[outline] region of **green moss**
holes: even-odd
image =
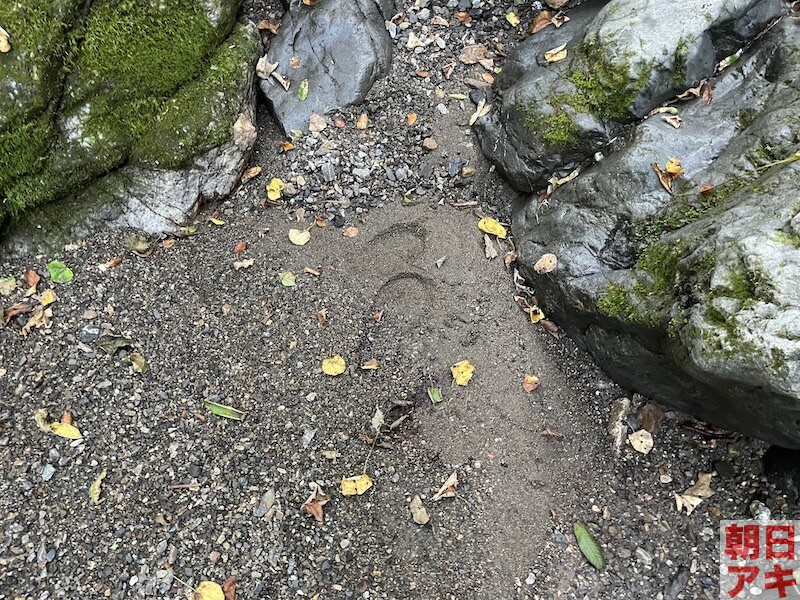
[[[689,45],[688,40],[681,38],[676,47],[673,58],[672,75],[672,81],[676,86],[680,86],[686,84],[687,74],[687,57]]]
[[[629,292],[624,288],[617,284],[610,284],[603,295],[597,303],[597,307],[601,314],[611,317],[619,317],[625,320],[633,320],[636,315],[636,310],[630,298]]]
[[[519,110],[523,116],[523,122],[528,130],[534,135],[540,135],[543,140],[550,145],[559,148],[573,146],[578,143],[578,129],[569,114],[561,110],[546,116],[538,112],[531,104]]]
[[[178,168],[194,156],[223,142],[230,136],[231,127],[241,108],[241,98],[238,91],[245,88],[244,82],[249,76],[248,69],[242,67],[256,57],[256,46],[259,42],[248,34],[244,27],[240,27],[212,57],[210,66],[205,76],[185,86],[161,107],[159,114],[137,144],[132,157],[136,161],[168,168]]]
[[[576,86],[578,92],[571,96],[560,96],[553,99],[553,104],[566,104],[581,112],[587,112],[606,119],[621,119],[632,116],[630,111],[632,104],[648,77],[647,73],[641,73],[632,79],[629,60],[622,60],[616,63],[609,59],[599,39],[586,40],[575,48],[574,70],[565,77]]]
[[[778,242],[787,245],[794,247],[792,248],[800,249],[800,235],[793,232],[788,232],[780,231],[776,233],[774,239]]]
[[[58,64],[70,73],[63,92],[62,116],[81,122],[70,126],[78,137],[69,141],[56,135],[52,123],[52,108],[23,122],[0,137],[0,220],[79,191],[87,182],[122,165],[134,153],[141,162],[150,150],[167,166],[175,166],[193,152],[219,144],[229,133],[240,98],[232,84],[240,77],[247,53],[256,54],[252,42],[244,43],[245,33],[240,33],[212,56],[220,39],[205,15],[199,0],[171,0],[168,4],[143,0],[96,0],[82,22],[60,24],[69,31],[57,49],[36,46],[36,40],[60,34],[47,7],[64,5],[64,1],[33,0],[28,4],[41,6],[41,10],[23,9],[26,30],[7,18],[19,7],[0,6],[0,23],[26,33],[13,37],[13,47],[42,53],[41,64]],[[181,129],[179,119],[189,119]]]
[[[683,250],[680,244],[670,245],[663,243],[655,243],[645,248],[640,255],[636,265],[639,270],[649,275],[651,281],[646,284],[638,284],[641,293],[648,295],[669,293],[680,283],[677,267]]]

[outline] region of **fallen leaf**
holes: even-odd
[[[409,113],[407,116],[407,125],[409,126],[413,126],[416,122],[418,117],[416,113]]]
[[[0,293],[4,296],[8,296],[12,294],[17,287],[17,281],[15,277],[11,276],[10,277],[0,278]]]
[[[51,280],[55,283],[63,284],[64,283],[68,283],[73,280],[73,272],[63,261],[51,261],[48,265],[48,269]]]
[[[487,104],[485,99],[482,98],[479,102],[474,113],[470,117],[468,124],[471,126],[475,124],[478,119],[488,114],[491,108],[491,105]]]
[[[89,497],[94,505],[98,505],[102,503],[105,499],[100,499],[102,482],[107,474],[107,470],[103,468],[103,470],[90,486],[89,491]]]
[[[327,318],[328,310],[327,308],[322,308],[316,312],[316,318],[319,324],[321,325],[325,323]]]
[[[551,12],[547,10],[541,10],[536,16],[530,27],[530,33],[533,34],[537,33],[548,26],[552,24],[552,18],[553,16]]]
[[[43,327],[47,328],[50,324],[49,320],[53,314],[51,309],[42,307],[38,307],[33,314],[22,328],[20,334],[24,337],[28,335],[33,328],[39,329]]]
[[[269,19],[264,19],[259,22],[257,26],[259,30],[267,30],[274,34],[277,34],[281,22]]]
[[[301,67],[302,65],[302,60],[298,57],[293,55],[290,59],[290,66],[292,69],[296,69]]]
[[[487,50],[485,46],[481,44],[473,44],[471,45],[465,46],[459,56],[459,60],[464,64],[469,65],[475,64],[487,58]]]
[[[661,184],[667,192],[672,193],[672,182],[675,177],[666,171],[661,169],[657,162],[654,162],[652,166]]]
[[[683,120],[678,116],[662,116],[661,119],[667,123],[675,128],[679,128]]]
[[[113,268],[121,264],[122,261],[120,257],[115,257],[110,260],[103,265],[108,269]]]
[[[173,238],[169,238],[169,239],[164,240],[161,242],[161,246],[166,249],[172,248],[177,243],[177,239]]]
[[[505,17],[509,24],[510,24],[514,27],[518,26],[520,22],[520,21],[519,17],[512,11],[512,12],[507,13]]]
[[[330,376],[337,376],[343,373],[346,368],[346,361],[338,354],[332,357],[324,359],[322,362],[322,369],[324,373]]]
[[[312,481],[309,485],[311,489],[311,492],[309,496],[301,506],[302,509],[314,517],[316,521],[322,523],[324,518],[323,513],[323,505],[327,503],[329,498],[323,491],[321,487],[318,483]]]
[[[673,177],[673,178],[679,176],[683,172],[683,168],[681,165],[681,160],[672,156],[668,160],[665,166],[665,171]]]
[[[314,112],[309,119],[309,129],[311,132],[318,133],[324,130],[327,126],[325,119],[320,115]]]
[[[213,225],[218,226],[223,226],[225,225],[225,221],[216,217],[209,217],[208,221],[212,223]]]
[[[443,401],[442,393],[442,389],[439,387],[428,387],[427,390],[427,394],[433,404],[437,404]]]
[[[319,228],[323,228],[327,226],[327,222],[322,218],[317,217],[315,220],[315,225]]]
[[[362,474],[357,476],[342,478],[341,483],[341,493],[346,496],[355,495],[361,495],[373,486],[373,480],[366,474]]]
[[[681,494],[674,494],[677,508],[679,512],[685,507],[687,516],[691,514],[695,509],[703,500],[713,496],[716,492],[709,487],[714,473],[698,473],[698,474],[697,482]]]
[[[139,353],[133,353],[128,356],[127,361],[132,367],[134,372],[139,373],[144,373],[148,371],[148,366],[144,357]]]
[[[349,226],[343,230],[343,236],[349,238],[353,238],[357,236],[359,232],[358,228],[354,226]]]
[[[540,432],[540,435],[547,437],[564,438],[564,434],[556,430],[555,430],[548,427]]]
[[[361,365],[361,369],[366,370],[373,370],[378,369],[380,365],[379,364],[378,360],[374,358],[372,358]]]
[[[539,377],[529,374],[524,374],[522,384],[523,390],[529,393],[533,391],[539,387],[540,383]]]
[[[234,246],[233,251],[234,254],[238,254],[244,252],[248,247],[248,246],[247,242],[239,242]]]
[[[551,321],[546,319],[542,319],[539,323],[548,333],[557,339],[560,339],[559,328],[556,324]]]
[[[699,193],[704,196],[708,196],[712,194],[715,186],[711,184],[705,184],[699,189]]]
[[[458,385],[462,386],[466,386],[472,377],[474,372],[474,366],[467,360],[463,360],[451,366],[451,371],[453,378]]]
[[[28,288],[35,288],[38,284],[40,282],[41,278],[37,272],[33,269],[28,268],[25,273],[25,278]]]
[[[294,287],[296,284],[296,276],[292,272],[287,271],[279,273],[279,280],[281,284],[285,287]]]
[[[192,600],[226,600],[221,586],[215,582],[205,581],[201,581],[197,588],[196,587],[192,595]]]
[[[412,516],[414,522],[420,525],[425,525],[430,521],[430,517],[422,503],[422,501],[419,495],[415,495],[412,500],[409,506]]]
[[[231,576],[226,579],[222,586],[222,588],[224,595],[224,600],[236,600],[236,580],[234,576]]]
[[[546,4],[552,8],[556,9],[560,8],[565,5],[568,1],[569,0],[546,0]]]
[[[291,81],[283,76],[277,71],[271,71],[271,77],[277,81],[284,89],[286,91],[288,91],[291,85]]]
[[[491,238],[490,238],[488,234],[484,234],[484,249],[485,257],[490,260],[496,258],[498,255],[498,253]]]
[[[267,55],[263,55],[258,61],[256,65],[256,75],[261,79],[267,80],[278,67],[278,62],[270,63]]]
[[[531,323],[537,323],[545,319],[545,315],[537,305],[533,305],[528,312],[529,314]]]
[[[557,265],[557,256],[551,253],[546,253],[535,263],[534,268],[535,271],[540,274],[544,274],[549,273],[553,271]]]
[[[577,522],[573,524],[573,530],[580,550],[584,557],[597,569],[602,569],[605,565],[605,559],[602,550],[594,537],[588,529],[583,523]]]
[[[566,58],[567,54],[566,43],[557,47],[545,52],[545,59],[548,63],[552,63],[560,61]]]
[[[13,305],[7,308],[3,312],[3,321],[4,325],[7,325],[13,317],[18,315],[23,314],[31,310],[31,306],[24,302],[20,302]]]
[[[321,271],[314,269],[310,267],[305,267],[303,271],[305,273],[318,277],[321,275]]]
[[[308,80],[304,79],[301,83],[298,89],[298,98],[300,101],[304,101],[308,98],[309,84]]]
[[[437,501],[443,498],[454,497],[456,494],[456,490],[458,482],[457,472],[454,471],[447,479],[437,492],[432,498],[432,501]]]
[[[114,355],[121,349],[133,346],[135,342],[134,340],[120,335],[106,334],[99,338],[96,344],[109,355]]]
[[[294,144],[290,141],[286,140],[282,140],[277,143],[281,147],[281,151],[285,153],[290,151],[294,149],[295,148]]]
[[[281,198],[282,192],[285,188],[284,182],[279,178],[272,178],[269,182],[266,187],[267,195],[270,200],[275,201]]]
[[[8,53],[11,49],[10,41],[10,37],[8,33],[4,28],[0,27],[0,53]]]
[[[288,235],[289,239],[292,244],[302,246],[308,243],[310,239],[310,231],[307,229],[302,230],[296,229],[290,229]]]
[[[507,271],[513,263],[517,260],[517,252],[514,250],[510,250],[505,253],[504,259],[504,263]]]
[[[245,170],[241,178],[241,183],[244,184],[248,182],[256,177],[261,173],[262,169],[260,166],[254,166]]]
[[[496,220],[490,217],[482,217],[478,223],[478,228],[485,233],[496,235],[499,239],[506,239],[507,235],[506,229]]]
[[[372,426],[376,433],[376,437],[381,433],[383,428],[385,425],[384,413],[377,407],[373,416],[370,421]]]
[[[244,420],[245,412],[230,406],[219,403],[209,400],[205,400],[203,404],[204,408],[208,410],[213,414],[229,419],[240,421]]]
[[[234,269],[237,270],[244,269],[252,267],[255,261],[254,259],[250,258],[251,259],[246,259],[239,261],[234,261],[233,264]]]
[[[337,128],[345,128],[346,126],[346,122],[342,116],[340,115],[336,115],[333,120],[334,124]]]
[[[60,421],[65,424],[70,425],[74,424],[73,423],[73,416],[71,412],[67,411],[65,411],[62,415]]]
[[[644,429],[640,429],[627,437],[632,446],[636,451],[646,455],[651,451],[654,445],[652,434],[648,431]]]
[[[652,434],[656,433],[665,417],[664,413],[659,407],[652,403],[647,403],[640,406],[636,412],[636,418],[640,428],[648,431]]]
[[[359,117],[356,123],[356,127],[361,130],[367,129],[369,122],[368,117],[366,113],[362,113]]]
[[[57,436],[68,439],[74,440],[83,438],[83,436],[79,430],[75,426],[59,422],[54,422],[49,424],[49,431]]]
[[[377,323],[381,322],[382,320],[383,315],[383,311],[378,311],[372,315],[373,320]]]

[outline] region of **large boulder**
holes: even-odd
[[[523,272],[528,277],[545,312],[588,349],[606,371],[622,385],[710,421],[791,448],[800,448],[800,119],[800,21],[784,18],[768,31],[742,58],[713,81],[713,99],[708,105],[700,98],[676,105],[683,123],[677,130],[656,115],[643,121],[617,142],[611,154],[558,189],[544,203],[534,196],[515,216],[513,228]],[[670,157],[681,158],[684,170],[672,183],[672,194],[659,181],[653,162],[663,170]],[[533,265],[546,251],[558,255],[558,266],[551,273],[538,273]]]
[[[293,130],[308,131],[309,119],[313,113],[323,115],[339,108],[363,101],[376,79],[387,74],[391,63],[392,41],[384,25],[396,12],[394,0],[319,0],[310,6],[298,1],[290,3],[290,10],[284,17],[277,34],[271,41],[266,61],[277,65],[275,72],[290,84],[287,90],[274,75],[260,81],[260,85],[284,131],[288,134]],[[302,100],[298,92],[303,81],[308,81],[308,95]]]
[[[786,8],[780,0],[682,0],[678,2],[644,2],[640,0],[612,0],[608,3],[590,2],[568,12],[571,20],[558,29],[550,27],[532,36],[515,50],[498,78],[495,90],[497,110],[477,123],[477,137],[483,151],[515,188],[527,192],[543,189],[551,176],[563,177],[577,167],[588,162],[614,138],[656,106],[705,77],[713,76],[718,61],[735,53]],[[546,62],[545,52],[566,43],[567,59],[551,63]]]
[[[0,4],[0,24],[9,34],[11,51],[0,55],[0,237],[4,251],[15,253],[41,249],[84,234],[100,223],[138,227],[151,232],[173,228],[195,210],[199,202],[227,195],[236,183],[255,139],[253,70],[261,48],[254,26],[235,22],[241,0],[177,0],[164,5],[145,0],[117,3],[108,0],[29,0]]]

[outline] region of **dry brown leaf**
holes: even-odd
[[[458,483],[457,472],[453,472],[432,498],[433,501],[437,501],[443,498],[454,497],[456,494],[456,490]]]
[[[171,238],[164,240],[161,242],[161,246],[166,249],[172,248],[177,242],[177,238]]]
[[[665,171],[661,169],[657,162],[654,162],[652,166],[661,184],[667,192],[672,193],[672,183],[673,177],[671,176]]]
[[[556,430],[555,430],[548,427],[540,432],[540,435],[547,437],[564,438],[564,434]]]
[[[648,431],[644,429],[640,429],[627,437],[632,446],[636,451],[646,455],[651,451],[654,445],[652,434]]]
[[[314,276],[318,277],[321,275],[321,271],[314,269],[310,267],[305,267],[304,269],[304,273],[310,274]]]
[[[375,322],[381,322],[383,317],[383,311],[379,311],[375,313],[374,313],[372,317]]]
[[[553,15],[549,10],[541,10],[536,16],[530,27],[531,34],[537,33],[552,23],[552,19]]]
[[[52,309],[39,307],[29,319],[27,323],[23,327],[20,333],[23,337],[27,336],[33,328],[49,327],[50,323],[49,319],[52,317]]]
[[[647,403],[640,406],[636,412],[636,417],[640,428],[648,431],[652,434],[656,433],[665,417],[664,412],[657,406],[651,403]]]
[[[28,312],[32,307],[25,302],[21,302],[13,305],[5,309],[3,313],[3,319],[4,325],[7,325],[13,317]]]
[[[346,122],[342,116],[338,115],[334,118],[334,125],[338,128],[345,128],[346,126]]]
[[[231,576],[226,579],[222,586],[224,596],[224,600],[236,600],[236,580],[234,576]]]
[[[290,58],[290,67],[294,69],[300,68],[302,65],[302,60],[298,57],[294,56]]]
[[[366,130],[369,124],[369,120],[366,113],[362,113],[359,117],[356,123],[356,127],[361,130]]]
[[[485,257],[490,260],[495,258],[499,255],[492,240],[489,235],[484,233],[484,249]]]
[[[276,34],[280,26],[280,22],[269,19],[266,19],[259,22],[258,26],[257,26],[259,30],[265,30],[269,31],[274,34]]]
[[[534,268],[535,271],[540,274],[544,274],[549,273],[553,271],[557,265],[557,256],[551,253],[546,253],[535,263]]]
[[[248,182],[256,177],[261,173],[262,169],[260,166],[254,166],[245,170],[241,178],[241,183],[244,184]]]
[[[311,132],[318,133],[324,130],[327,126],[325,119],[320,115],[314,112],[309,119],[309,129]]]
[[[256,65],[256,75],[261,79],[267,80],[278,67],[278,63],[270,63],[267,55],[265,55],[259,59]]]
[[[530,393],[539,387],[540,383],[539,377],[525,373],[522,382],[522,387],[526,392]]]
[[[302,507],[305,511],[313,516],[317,522],[323,522],[323,511],[322,506],[328,502],[329,498],[323,491],[321,487],[315,482],[311,482],[309,485],[311,492],[309,496],[303,504]]]
[[[328,309],[326,308],[321,308],[323,309],[319,309],[316,313],[316,318],[319,324],[321,325],[325,323],[327,319]]]
[[[25,278],[28,288],[35,288],[38,284],[40,282],[41,278],[37,272],[33,269],[28,268],[25,273]]]
[[[504,257],[504,263],[507,271],[513,263],[517,260],[517,255],[516,250],[511,250],[507,251]]]
[[[327,222],[323,219],[318,217],[315,220],[315,225],[319,228],[323,228],[327,226]]]
[[[416,122],[418,117],[416,113],[409,113],[407,116],[407,125],[409,126],[413,126]]]
[[[69,411],[65,411],[62,416],[60,421],[65,424],[68,425],[73,425],[73,416],[71,412]]]
[[[559,329],[557,325],[551,321],[546,319],[542,319],[539,323],[547,332],[557,339],[561,338],[559,334]]]
[[[548,63],[552,63],[560,61],[566,58],[567,54],[566,43],[557,47],[545,52],[545,59]]]
[[[278,142],[278,144],[282,152],[286,153],[295,148],[294,144],[290,141],[286,140],[282,140]]]
[[[566,4],[568,0],[546,0],[546,4],[552,8],[556,9],[560,8]]]
[[[473,44],[464,47],[464,48],[459,56],[459,60],[464,64],[469,65],[475,64],[487,58],[487,48],[481,44]]]
[[[375,370],[379,368],[379,363],[376,358],[372,358],[361,365],[361,369],[366,370]]]
[[[353,238],[357,236],[359,232],[358,228],[354,226],[349,226],[343,230],[343,236],[349,238]]]
[[[107,262],[104,266],[107,268],[112,268],[118,266],[122,262],[121,258],[117,257],[115,257]]]
[[[710,184],[705,184],[699,189],[699,193],[704,196],[707,196],[712,194],[714,190],[714,185],[709,183]]]
[[[714,473],[698,473],[697,482],[681,494],[674,494],[676,502],[678,512],[685,508],[688,517],[698,505],[704,500],[714,495],[715,491],[711,489],[710,484]]]

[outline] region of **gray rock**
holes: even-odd
[[[393,0],[320,0],[311,7],[299,2],[292,2],[277,34],[271,41],[268,54],[270,63],[278,63],[277,72],[292,83],[287,92],[274,77],[260,81],[261,88],[273,108],[274,114],[287,134],[292,130],[307,131],[311,113],[323,115],[341,107],[362,101],[376,79],[388,73],[392,54],[392,42],[384,24],[397,12]],[[309,83],[307,100],[303,101],[298,98],[299,85],[305,80]],[[291,59],[299,59],[300,65],[292,69]]]
[[[0,63],[0,115],[14,117],[0,124],[0,251],[15,254],[46,250],[83,236],[106,223],[158,232],[174,228],[195,210],[199,202],[227,195],[236,183],[255,139],[253,68],[261,48],[255,26],[234,24],[241,0],[203,0],[206,14],[165,9],[145,4],[132,13],[118,14],[112,4],[92,4],[84,42],[66,57],[62,43],[71,33],[65,24],[61,31],[42,30],[40,37],[48,41],[31,53],[26,45],[39,34],[14,37],[18,42]],[[4,27],[20,30],[22,10],[17,3],[3,17]],[[84,2],[54,1],[66,16],[81,8]],[[9,85],[20,93],[1,93]],[[108,35],[119,37],[113,44],[105,42]],[[64,24],[81,21],[64,17]],[[127,41],[125,35],[139,36]],[[142,24],[130,26],[138,18]]]
[[[47,482],[51,479],[55,472],[55,468],[49,463],[44,466],[41,476],[43,482]]]
[[[678,106],[684,123],[677,131],[656,116],[645,120],[616,145],[615,152],[554,192],[544,205],[534,198],[515,214],[514,229],[522,271],[533,285],[543,310],[590,351],[604,370],[623,386],[714,423],[792,448],[800,447],[800,298],[797,283],[800,279],[800,160],[777,162],[800,153],[800,23],[784,18],[759,41],[757,47],[714,81],[714,99],[708,106],[698,99]],[[657,161],[663,168],[668,157],[681,157],[685,171],[673,183],[673,195],[664,190],[650,165]],[[545,251],[558,255],[558,267],[549,274],[538,274],[533,266]],[[714,186],[710,193],[700,191],[706,184]]]
[[[593,2],[570,11],[571,21],[557,30],[551,26],[531,37],[514,50],[498,79],[496,109],[478,121],[476,131],[483,151],[516,189],[529,192],[543,189],[551,176],[562,177],[589,160],[631,124],[670,97],[714,73],[717,63],[746,44],[784,9],[780,0],[746,0],[728,1],[682,0],[676,3],[643,2],[639,0],[613,0],[604,5]],[[546,51],[566,43],[569,56],[564,60],[550,64],[543,58]]]

